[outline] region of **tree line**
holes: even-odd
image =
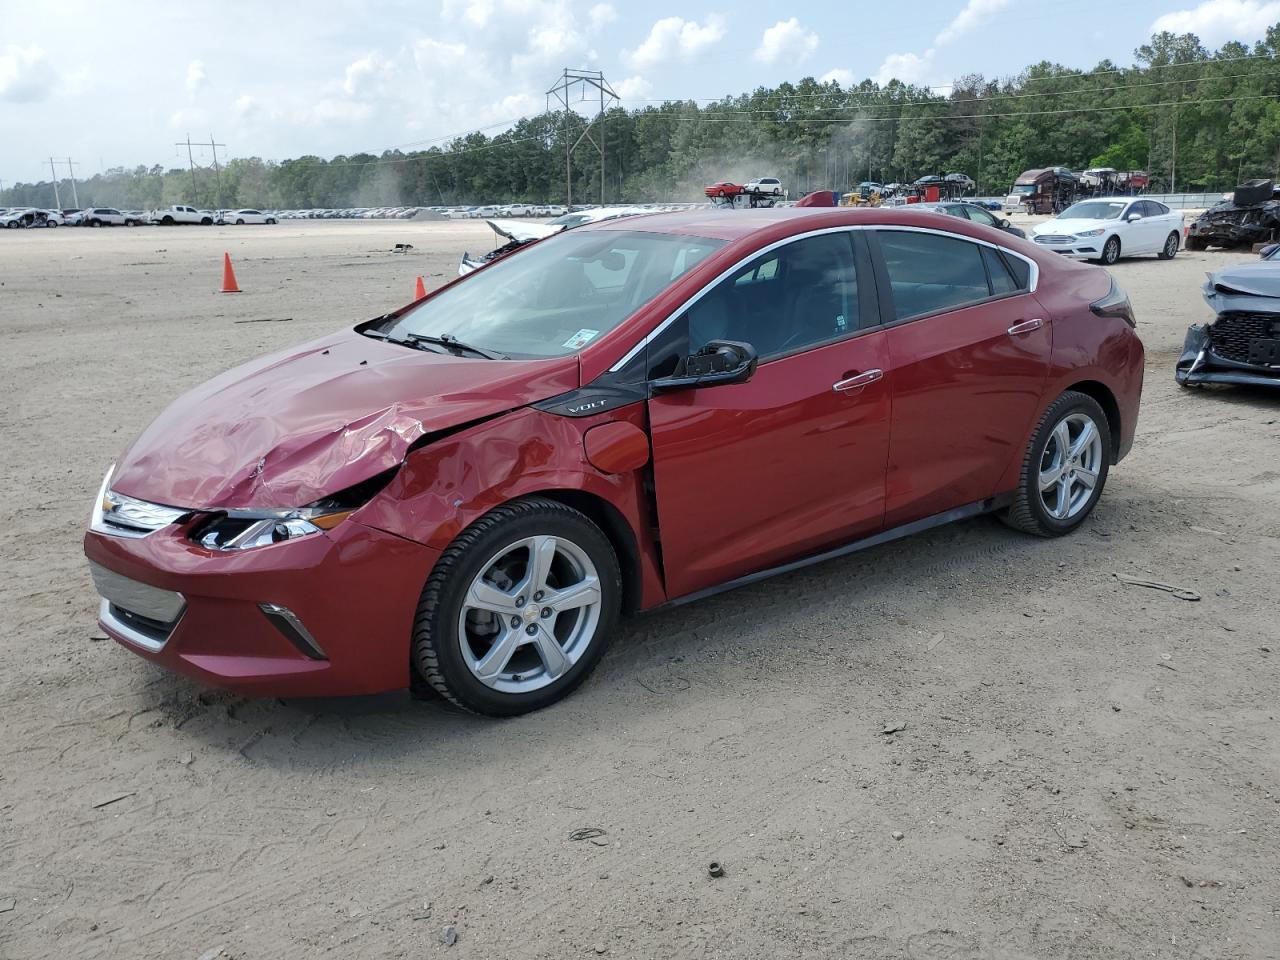
[[[808,78],[707,103],[673,100],[634,110],[611,108],[591,129],[605,156],[580,146],[569,159],[573,202],[699,200],[703,184],[769,174],[781,177],[795,196],[813,189],[846,189],[862,180],[907,182],[925,174],[962,172],[976,179],[979,194],[1003,194],[1024,169],[1059,165],[1078,170],[1096,166],[1147,170],[1155,191],[1224,191],[1243,179],[1280,173],[1280,35],[1279,23],[1253,46],[1233,41],[1211,52],[1192,34],[1159,33],[1134,51],[1134,64],[1122,67],[1106,59],[1085,72],[1044,60],[1012,78],[959,77],[946,94],[894,80],[882,86],[869,80],[850,86]],[[476,132],[428,150],[267,161],[254,157],[233,159],[217,170],[167,169],[160,166],[112,169],[77,183],[81,205],[147,209],[181,202],[206,207],[289,208],[497,203],[511,201],[566,202],[565,143],[576,143],[588,121],[573,111],[526,117],[495,137]],[[50,206],[54,185],[46,182],[17,184],[0,193],[0,206]]]

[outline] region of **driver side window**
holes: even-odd
[[[846,231],[805,238],[768,252],[748,261],[704,294],[648,346],[648,379],[674,375],[681,360],[716,340],[750,343],[763,361],[848,335],[859,327],[859,297],[852,235]]]

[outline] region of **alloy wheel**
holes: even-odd
[[[1060,521],[1072,519],[1088,506],[1094,494],[1102,465],[1103,443],[1097,424],[1086,413],[1074,412],[1063,418],[1054,428],[1042,454],[1039,476],[1039,489],[1043,507],[1049,516]]]
[[[1165,250],[1166,258],[1172,258],[1176,255],[1178,248],[1178,239],[1176,235],[1171,233],[1165,244]]]
[[[594,563],[579,545],[563,537],[540,535],[521,540],[504,547],[485,562],[464,595],[458,621],[458,641],[464,662],[478,681],[502,693],[529,693],[552,684],[570,670],[591,645],[600,621],[602,602],[600,578]]]

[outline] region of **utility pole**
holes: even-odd
[[[189,166],[191,175],[192,191],[192,196],[189,202],[193,205],[197,203],[195,170],[190,135],[188,134],[185,144],[188,150]],[[184,142],[178,142],[174,146],[182,146]]]
[[[55,209],[61,210],[60,198],[58,190],[58,180],[54,164],[55,160],[51,157],[49,159],[51,170],[51,174],[53,182],[53,187],[55,195]]]
[[[1173,116],[1172,147],[1171,163],[1170,186],[1170,194],[1176,193],[1176,171],[1177,149],[1178,115],[1178,104],[1176,101],[1174,105]]]
[[[595,147],[600,157],[600,198],[602,206],[605,201],[605,154],[603,129],[598,129],[599,143],[592,135],[592,126],[603,127],[603,119],[607,103],[619,102],[619,98],[600,71],[576,70],[565,68],[559,81],[546,92],[548,114],[553,94],[565,111],[564,128],[566,175],[566,206],[572,206],[571,185],[572,174],[571,159],[573,151],[584,138]],[[595,117],[589,120],[579,137],[570,145],[568,138],[569,134],[570,92],[575,89],[581,90],[581,101],[587,101],[588,90],[594,90],[593,99],[598,95],[598,111]]]
[[[77,186],[73,167],[79,163],[74,163],[69,156],[66,161],[73,190],[73,203],[76,209],[79,209]]]

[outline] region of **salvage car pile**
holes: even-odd
[[[1209,209],[1191,225],[1186,243],[1188,250],[1199,251],[1211,246],[1230,248],[1280,240],[1280,203],[1273,180],[1250,180],[1238,186],[1231,197]]]

